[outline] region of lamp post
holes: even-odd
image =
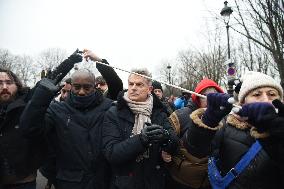
[[[171,83],[171,66],[169,64],[167,67],[168,71],[169,69],[168,74],[168,79],[170,85]]]
[[[168,79],[170,85],[171,83],[171,66],[169,65],[167,66],[168,72]],[[172,92],[171,87],[169,90],[172,95]]]
[[[233,95],[233,87],[235,79],[236,71],[235,66],[233,62],[232,60],[231,62],[230,45],[229,28],[229,22],[231,13],[232,15],[233,10],[227,5],[228,3],[226,0],[224,3],[224,8],[223,8],[220,13],[222,17],[223,16],[225,24],[226,24],[227,40],[228,55],[228,59],[226,63],[228,66],[227,74],[228,82],[228,94]]]

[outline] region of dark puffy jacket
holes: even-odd
[[[26,134],[31,137],[38,136],[43,136],[50,133],[56,133],[56,141],[52,141],[56,144],[56,184],[57,188],[88,189],[101,189],[108,188],[110,170],[108,169],[109,165],[102,154],[101,147],[101,135],[102,123],[105,111],[111,106],[111,100],[104,98],[100,92],[96,92],[96,100],[86,109],[76,109],[69,98],[64,102],[51,103],[49,107],[48,106],[53,97],[53,95],[48,90],[43,87],[38,87],[28,106],[23,114],[21,123],[26,130]]]
[[[162,126],[170,132],[170,139],[166,145],[158,144],[153,144],[149,149],[149,157],[139,161],[136,158],[147,150],[141,142],[139,135],[137,135],[130,137],[134,123],[134,115],[128,107],[121,94],[118,99],[117,105],[110,108],[105,117],[103,129],[103,136],[104,152],[106,157],[111,164],[112,168],[112,172],[111,189],[163,189],[165,186],[165,176],[166,172],[163,161],[161,158],[161,150],[172,152],[176,150],[177,146],[177,139],[168,121],[166,113],[163,106],[156,96],[154,96],[154,103],[151,118],[151,122]]]
[[[1,183],[13,183],[18,181],[32,174],[35,174],[44,156],[43,150],[42,149],[43,141],[39,139],[36,140],[28,139],[24,136],[22,131],[19,125],[19,121],[23,111],[29,98],[31,91],[27,90],[24,92],[19,92],[17,96],[16,100],[10,103],[6,106],[0,105],[0,112],[0,177]]]
[[[198,108],[196,104],[194,104],[190,99],[186,107],[181,108],[174,111],[169,117],[172,124],[173,125],[175,125],[175,127],[178,127],[180,131],[179,137],[182,138],[190,126],[191,123],[192,125],[189,115]]]
[[[279,167],[276,161],[272,159],[266,147],[270,145],[276,145],[270,143],[268,138],[262,138],[266,135],[259,134],[249,126],[246,122],[242,122],[235,118],[233,114],[227,117],[226,125],[221,129],[216,132],[214,136],[215,131],[204,127],[207,125],[202,124],[200,118],[204,110],[199,109],[192,113],[191,117],[194,123],[191,130],[193,130],[195,137],[189,133],[188,138],[191,150],[198,156],[212,155],[219,159],[218,168],[223,176],[234,167],[257,139],[258,139],[263,147],[259,153],[255,157],[246,169],[230,184],[228,188],[233,189],[253,189],[257,188],[261,189],[276,188],[283,188],[283,184],[281,181],[281,176]],[[203,148],[207,150],[201,150],[195,149],[202,147],[197,143],[204,138]],[[205,144],[207,141],[207,146],[211,146],[214,151],[209,151]],[[211,141],[207,139],[211,139]]]

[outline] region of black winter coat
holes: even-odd
[[[26,130],[26,134],[31,137],[40,135],[41,136],[52,133],[56,133],[56,141],[52,142],[57,145],[55,150],[56,156],[56,186],[60,189],[70,188],[75,189],[103,189],[108,188],[110,170],[108,169],[109,165],[102,154],[101,147],[101,132],[103,119],[105,111],[111,106],[111,100],[104,98],[100,92],[96,92],[96,100],[86,109],[76,109],[69,96],[65,102],[59,102],[51,103],[49,107],[48,106],[53,97],[52,93],[43,87],[38,87],[31,101],[25,110],[22,119],[22,123]],[[44,122],[40,121],[44,118]]]
[[[26,104],[29,99],[31,91],[29,90],[18,92],[16,100],[10,103],[6,106],[1,105],[0,108],[0,183],[12,183],[20,180],[32,174],[35,174],[44,156],[44,154],[42,150],[42,146],[44,141],[40,139],[35,140],[26,138],[23,133],[19,125],[19,121]]]
[[[161,158],[161,151],[162,149],[169,152],[175,151],[177,147],[177,138],[174,133],[172,128],[168,122],[167,115],[162,104],[155,95],[151,118],[151,122],[162,126],[170,132],[170,141],[163,147],[159,144],[153,144],[149,149],[149,158],[136,162],[137,156],[141,154],[147,150],[141,142],[139,135],[137,135],[130,137],[134,123],[134,115],[128,107],[124,99],[122,98],[123,94],[120,95],[116,106],[112,106],[106,114],[103,129],[103,136],[104,152],[106,157],[111,164],[112,170],[111,189],[163,189],[165,186],[165,175],[166,171],[164,167],[164,164]]]
[[[207,145],[212,147],[213,151],[207,153],[207,155],[212,155],[219,159],[218,168],[223,176],[234,167],[257,139],[258,139],[263,147],[259,153],[255,157],[246,169],[230,184],[228,188],[233,189],[256,189],[283,188],[284,186],[281,180],[281,175],[279,165],[271,158],[270,154],[267,150],[268,138],[263,138],[263,135],[256,132],[245,122],[241,122],[232,115],[227,116],[226,125],[221,130],[217,131],[215,137],[213,131],[208,129],[202,128],[202,126],[193,124],[192,130],[196,136],[194,138],[190,133],[188,138],[191,144],[190,149],[197,153],[201,151],[193,148],[200,148],[200,145],[197,145],[199,140],[205,139],[204,136],[213,140],[210,141],[206,138]],[[198,121],[196,117],[193,120],[196,124]],[[272,146],[276,144],[268,144]],[[206,155],[198,153],[200,155]]]

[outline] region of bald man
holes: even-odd
[[[56,145],[56,180],[55,184],[56,188],[89,189],[103,189],[108,188],[108,178],[107,174],[109,173],[107,162],[101,152],[101,126],[105,112],[111,105],[112,101],[103,97],[101,92],[96,91],[95,86],[95,76],[89,70],[84,69],[74,72],[71,78],[71,91],[65,101],[52,103],[50,104],[56,92],[56,88],[51,80],[45,79],[41,81],[23,115],[21,123],[30,137],[40,137],[52,133],[56,135],[54,142]]]

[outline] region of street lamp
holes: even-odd
[[[168,76],[169,84],[171,84],[171,66],[169,65],[167,66],[168,72]],[[170,86],[169,90],[171,96],[172,93],[172,88]]]
[[[167,68],[169,71],[168,72],[168,76],[169,84],[171,84],[171,66],[169,65],[168,64]]]
[[[221,11],[220,13],[221,15],[224,19],[225,25],[226,23],[227,39],[228,57],[227,63],[226,63],[228,66],[227,74],[228,78],[228,94],[233,95],[233,87],[235,79],[236,71],[235,66],[233,62],[232,60],[231,62],[230,46],[229,29],[229,25],[230,15],[231,15],[233,11],[231,8],[232,7],[227,6],[228,2],[226,0],[224,3],[224,7]]]
[[[229,25],[230,15],[232,14],[233,10],[232,11],[231,7],[227,6],[228,2],[226,0],[224,3],[224,7],[221,11],[220,13],[222,17],[223,16],[225,24],[226,24],[227,35],[228,55],[228,59],[230,59],[230,48],[229,33]]]

